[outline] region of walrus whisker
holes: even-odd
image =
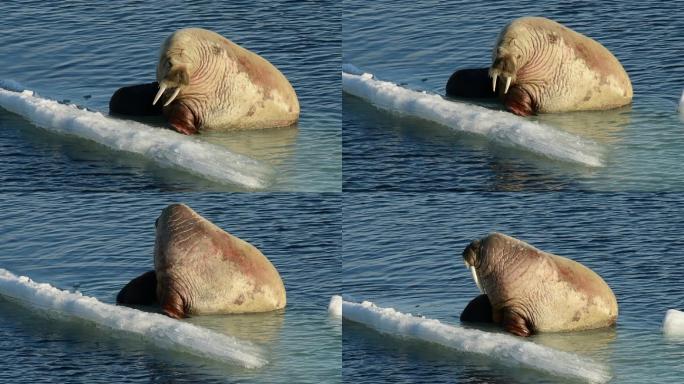
[[[160,88],[155,97],[153,101],[152,105],[155,105],[161,96],[165,91],[167,88],[166,84],[160,84]]]

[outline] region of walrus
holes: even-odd
[[[497,96],[494,90],[489,85],[489,68],[470,68],[458,70],[451,75],[447,82],[446,89],[446,95],[450,97],[465,98],[494,98]]]
[[[184,204],[172,204],[164,209],[156,222],[156,238],[154,252],[154,271],[149,271],[129,282],[117,295],[117,303],[128,305],[147,305],[158,303],[163,313],[174,318],[182,318],[192,315],[264,312],[284,308],[286,304],[285,288],[278,272],[268,259],[254,246],[222,230]]]
[[[468,245],[463,252],[463,258],[467,267],[471,270],[474,279],[483,294],[471,301],[460,316],[462,321],[492,322],[501,325],[504,330],[519,336],[529,336],[533,333],[575,331],[606,327],[615,324],[618,314],[618,307],[615,295],[603,279],[590,269],[579,263],[563,257],[544,252],[524,242],[500,233],[493,233]]]
[[[153,100],[159,88],[157,81],[152,83],[142,84],[124,87],[117,90],[110,99],[109,105],[110,113],[115,114],[142,116],[161,116],[163,112],[163,108],[161,104],[157,103],[153,105],[150,101]]]
[[[157,82],[125,87],[116,91],[110,100],[110,113],[126,115],[147,115],[161,112],[172,129],[185,134],[193,134],[205,131],[266,128],[291,126],[298,121],[300,109],[296,93],[286,77],[272,64],[257,54],[239,46],[215,32],[198,28],[187,28],[176,31],[164,41],[161,48],[156,73]],[[157,108],[148,107],[161,105]]]
[[[631,104],[633,94],[632,86],[628,75],[616,57],[601,44],[552,20],[540,17],[522,17],[512,21],[501,31],[493,50],[492,64],[487,70],[487,77],[483,76],[484,68],[460,70],[453,74],[447,84],[446,95],[454,97],[490,97],[497,92],[507,110],[521,116],[543,113],[550,113],[586,110],[606,110]]]

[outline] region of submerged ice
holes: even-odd
[[[549,126],[536,123],[503,111],[497,111],[474,105],[445,100],[441,96],[407,89],[390,82],[377,80],[373,75],[362,71],[350,64],[343,64],[343,91],[363,99],[382,109],[420,118],[444,125],[454,130],[481,135],[501,145],[520,148],[554,159],[596,167],[603,166],[600,146],[594,142]]]
[[[68,319],[80,319],[94,324],[100,328],[136,335],[163,348],[181,351],[217,361],[240,365],[249,368],[256,368],[267,364],[259,349],[248,342],[158,314],[143,312],[135,309],[102,303],[95,298],[60,290],[46,283],[37,283],[24,276],[19,277],[0,267],[0,294],[17,301],[25,306],[57,314]]]
[[[273,168],[249,157],[231,152],[227,149],[165,129],[152,127],[141,123],[107,117],[100,113],[81,109],[74,105],[68,105],[36,96],[32,91],[14,91],[0,88],[0,107],[22,116],[36,125],[45,129],[59,133],[72,135],[96,142],[112,149],[139,154],[164,166],[173,166],[220,183],[236,185],[243,188],[254,189],[263,189],[273,182],[274,175]],[[0,86],[16,90],[20,85],[12,81],[2,80]]]
[[[578,379],[593,383],[603,383],[609,381],[611,377],[608,368],[590,360],[571,353],[560,351],[508,335],[458,327],[444,324],[437,320],[401,313],[392,308],[381,308],[368,301],[357,303],[344,300],[342,304],[342,315],[344,319],[363,324],[380,332],[398,337],[422,340],[438,344],[465,353],[471,353],[494,359],[508,365],[515,365],[535,369],[559,376]]]

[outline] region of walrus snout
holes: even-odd
[[[480,257],[478,257],[480,249],[480,240],[475,240],[470,243],[463,252],[463,256],[466,267],[471,271],[474,280],[477,286],[481,293],[486,293],[486,292],[480,282],[478,274],[477,269],[481,263]]]
[[[517,60],[515,55],[508,55],[496,57],[489,71],[489,74],[492,79],[492,91],[496,92],[498,78],[500,75],[505,83],[503,90],[503,94],[507,94],[511,84],[515,82],[517,67]]]
[[[477,267],[478,261],[478,257],[480,246],[480,240],[474,240],[465,248],[462,254],[464,260],[467,267]]]
[[[190,84],[190,75],[186,65],[181,65],[169,66],[171,67],[158,79],[159,83],[159,89],[153,100],[152,104],[155,105],[162,95],[165,93],[167,89],[173,89],[173,92],[163,105],[165,107],[171,104],[177,97],[182,89]]]

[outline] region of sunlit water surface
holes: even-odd
[[[600,274],[613,290],[619,303],[619,317],[615,328],[565,334],[544,334],[531,337],[530,341],[579,355],[607,367],[611,371],[613,383],[675,383],[684,380],[684,341],[663,337],[661,327],[667,308],[683,309],[684,294],[681,228],[684,224],[684,200],[681,195],[637,194],[531,194],[517,193],[407,194],[354,194],[344,201],[342,292],[352,296],[356,301],[369,300],[383,307],[392,307],[402,312],[425,316],[458,326],[460,312],[479,292],[461,257],[463,249],[472,241],[494,231],[500,231],[527,242],[542,250],[576,260]],[[576,381],[497,363],[496,358],[462,353],[429,343],[388,337],[356,323],[345,321],[343,325],[343,381],[353,383],[399,382],[448,383],[567,383]],[[478,327],[492,332],[498,329]]]
[[[107,114],[109,98],[119,87],[154,81],[160,44],[175,30],[186,27],[200,27],[213,30],[267,59],[282,71],[296,90],[302,110],[298,127],[292,128],[205,134],[202,139],[268,163],[276,169],[277,178],[268,190],[305,191],[339,191],[341,184],[340,83],[339,79],[341,12],[336,2],[267,2],[260,4],[245,1],[176,3],[167,2],[115,4],[108,2],[10,2],[0,4],[3,21],[0,43],[2,47],[0,80],[13,80],[47,98],[73,103]],[[86,140],[47,132],[0,108],[0,161],[3,165],[0,180],[1,190],[97,190],[120,191],[143,190],[235,190],[239,187],[212,182],[174,168],[162,168],[144,157],[110,150]]]
[[[100,329],[87,322],[56,320],[0,297],[0,382],[245,382],[266,383],[299,382],[306,383],[341,382],[341,325],[338,318],[331,318],[327,312],[330,296],[339,292],[340,280],[339,238],[340,228],[340,202],[338,196],[323,194],[232,194],[228,196],[216,194],[169,194],[161,197],[157,194],[68,194],[60,196],[38,193],[27,196],[12,194],[0,194],[2,230],[0,237],[0,267],[62,289],[76,290],[106,303],[114,304],[117,293],[129,280],[153,268],[154,224],[161,210],[169,203],[183,202],[220,227],[251,243],[261,250],[277,268],[285,284],[288,304],[285,310],[259,314],[192,317],[185,321],[250,341],[260,347],[268,364],[261,368],[246,369],[159,348],[137,337],[124,337],[107,329]]]
[[[670,2],[636,1],[573,2],[401,1],[344,1],[342,35],[343,61],[375,74],[378,78],[397,83],[409,88],[443,95],[447,79],[456,69],[486,67],[491,63],[491,51],[499,32],[509,21],[522,16],[542,16],[553,19],[602,43],[619,59],[630,76],[634,90],[633,106],[612,111],[568,113],[530,118],[596,141],[602,148],[603,167],[590,167],[562,162],[493,143],[479,136],[454,132],[437,124],[384,112],[353,96],[343,95],[344,190],[458,190],[514,191],[519,190],[644,190],[655,191],[684,189],[684,172],[680,169],[684,158],[684,122],[676,110],[684,85],[684,68],[681,64],[681,54],[684,50],[684,22],[680,7]],[[492,108],[502,108],[495,104],[484,104]]]

